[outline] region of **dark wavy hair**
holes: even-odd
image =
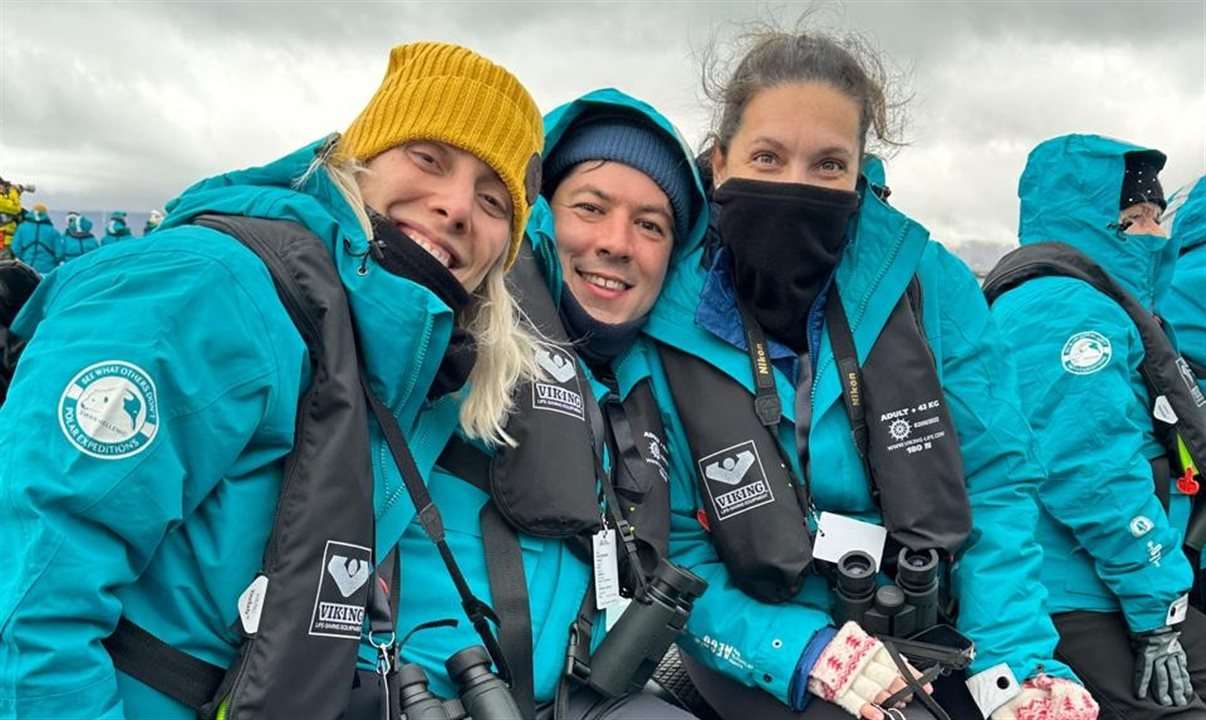
[[[901,137],[904,121],[904,108],[910,97],[897,97],[893,91],[904,73],[889,67],[867,40],[853,32],[840,35],[802,27],[810,12],[791,31],[764,24],[749,28],[722,54],[715,39],[704,53],[702,81],[704,93],[714,106],[712,130],[705,145],[717,145],[724,154],[740,126],[746,107],[760,91],[787,84],[817,82],[827,84],[850,98],[861,107],[860,138],[864,152],[870,135],[877,152],[891,151],[905,144]],[[726,70],[738,56],[736,66],[730,73]]]

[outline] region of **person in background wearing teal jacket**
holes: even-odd
[[[1157,299],[1157,311],[1172,327],[1177,337],[1178,347],[1198,378],[1199,387],[1206,393],[1206,177],[1203,177],[1171,200],[1169,212],[1172,216],[1171,237],[1181,248],[1168,294],[1162,299]]]
[[[571,371],[565,386],[572,395],[588,387],[602,407],[632,394],[634,357],[644,351],[640,334],[668,267],[684,248],[697,243],[704,230],[706,201],[690,155],[669,121],[650,106],[615,89],[596,90],[551,112],[545,119],[546,137],[543,190],[530,219],[518,271],[511,275],[519,297],[545,293],[551,298],[550,317],[532,319],[546,331],[555,324],[581,360],[579,379],[573,379],[573,356],[567,353],[561,366]],[[551,717],[562,679],[573,625],[588,592],[593,648],[608,634],[603,612],[596,612],[590,557],[576,545],[582,538],[537,536],[529,519],[515,530],[522,553],[531,639],[521,644],[530,654],[530,711],[540,718]],[[493,540],[480,514],[491,498],[470,480],[474,467],[461,468],[455,458],[481,454],[499,464],[504,449],[453,443],[428,483],[436,503],[444,508],[450,544],[476,593],[504,612],[489,569],[488,546]],[[413,521],[401,541],[403,601],[398,634],[445,615],[458,596],[421,526]],[[548,431],[531,435],[514,451],[539,456],[536,463],[553,482],[538,500],[541,509],[556,506],[574,487],[571,468],[578,452],[594,457],[589,435],[580,436],[581,448],[571,448]],[[628,694],[609,699],[590,688],[574,686],[565,718],[683,718],[688,714],[646,694]],[[448,697],[453,688],[442,663],[454,652],[474,641],[471,628],[420,631],[405,644],[404,657],[423,666],[436,693]],[[579,426],[584,421],[566,417],[567,408],[516,399],[521,415],[550,417]],[[594,521],[606,502],[596,492],[593,468],[588,462],[583,476]],[[654,439],[642,439],[642,466],[664,490],[658,456],[647,454]],[[502,615],[502,632],[526,621],[513,607]],[[616,455],[610,444],[604,460],[617,484]],[[529,475],[516,479],[535,495],[539,478]],[[634,520],[638,537],[659,523]],[[547,354],[541,363],[557,371]],[[641,419],[629,415],[629,423],[637,428]],[[534,390],[522,387],[518,394],[531,396]],[[520,461],[508,454],[509,467]]]
[[[715,182],[709,243],[697,245],[675,266],[646,330],[676,352],[663,352],[653,387],[664,409],[672,469],[671,556],[710,583],[689,618],[684,660],[699,691],[725,717],[901,717],[902,709],[882,705],[893,693],[908,718],[932,718],[917,689],[910,702],[902,673],[883,644],[853,621],[842,624],[828,569],[848,551],[861,548],[894,564],[900,545],[883,552],[883,524],[892,533],[923,529],[903,520],[890,523],[872,495],[852,430],[853,424],[837,367],[834,319],[843,305],[855,347],[887,360],[882,375],[865,366],[866,400],[876,373],[880,388],[911,384],[896,372],[920,367],[937,396],[865,420],[895,439],[870,449],[881,497],[887,499],[884,474],[945,446],[950,467],[930,466],[949,478],[940,494],[964,498],[960,514],[970,530],[947,558],[950,596],[958,600],[957,629],[976,644],[960,709],[943,697],[953,717],[1078,720],[1097,717],[1096,705],[1068,668],[1053,657],[1057,636],[1043,608],[1039,550],[1029,530],[1037,513],[1033,493],[1042,472],[1032,435],[1016,402],[1013,371],[972,273],[918,224],[881,200],[863,177],[866,137],[890,138],[880,61],[857,43],[844,43],[822,33],[770,31],[753,36],[750,50],[712,93],[719,105],[708,162]],[[929,477],[906,478],[904,492],[923,515],[941,498],[920,488]],[[707,446],[698,440],[713,426],[748,416],[740,433]],[[763,547],[774,575],[739,575],[753,548]],[[858,530],[820,560],[822,535],[839,538],[839,525]],[[676,388],[670,361],[708,382]],[[757,518],[778,506],[794,518],[773,529]],[[920,279],[921,317],[909,318],[914,275]],[[776,568],[786,555],[800,560],[785,581]],[[735,552],[718,539],[722,531],[745,543]],[[890,329],[896,334],[891,343],[877,343]]]
[[[1165,297],[1157,299],[1157,310],[1176,337],[1178,348],[1197,378],[1199,389],[1206,394],[1206,177],[1198,179],[1191,187],[1182,191],[1170,201],[1169,213],[1172,217],[1171,238],[1180,248],[1180,255],[1177,261],[1172,282]],[[1200,610],[1206,611],[1206,553],[1198,553],[1196,595],[1191,594],[1191,602]]]
[[[240,653],[240,596],[256,576],[277,507],[285,458],[293,449],[300,404],[312,378],[306,343],[284,307],[265,264],[232,236],[192,223],[200,214],[236,215],[297,223],[321,241],[346,292],[358,341],[362,376],[403,429],[419,469],[426,474],[458,421],[469,435],[499,442],[513,384],[535,373],[532,338],[521,326],[503,276],[514,259],[535,191],[542,136],[538,107],[509,71],[462,47],[432,42],[394,47],[381,87],[345,133],[313,142],[274,162],[202,180],[170,204],[170,214],[152,244],[120,243],[102,248],[47,276],[12,328],[30,340],[0,415],[0,545],[6,551],[0,587],[0,718],[193,718],[197,712],[117,670],[101,642],[126,617],[170,646],[224,668]],[[391,548],[414,512],[376,424],[369,419],[379,555]],[[103,423],[67,410],[91,404]]]
[[[1181,546],[1191,500],[1158,461],[1167,453],[1155,437],[1147,389],[1138,369],[1145,353],[1136,325],[1117,302],[1079,279],[1041,276],[999,296],[991,309],[1018,368],[1021,402],[1039,440],[1049,473],[1038,494],[1042,509],[1036,533],[1043,550],[1043,580],[1048,592],[1048,607],[1061,636],[1058,652],[1086,682],[1102,705],[1104,718],[1201,718],[1206,707],[1199,695],[1206,691],[1206,617],[1185,603],[1193,574]],[[1021,245],[1062,242],[1085,254],[1150,311],[1171,283],[1178,245],[1159,224],[1165,201],[1157,176],[1166,159],[1157,151],[1093,135],[1068,135],[1045,141],[1031,152],[1019,183]],[[1153,485],[1153,473],[1168,492],[1167,513]]]
[[[143,233],[143,237],[148,235],[160,226],[164,218],[163,212],[157,209],[154,209],[150,211],[147,219],[144,224]]]
[[[105,233],[102,239],[102,245],[122,241],[133,237],[132,230],[128,227],[126,211],[111,211],[106,227]]]
[[[56,252],[61,242],[61,235],[54,226],[45,204],[37,203],[18,226],[12,244],[13,255],[29,265],[42,275],[46,275],[58,265]]]
[[[72,211],[67,214],[65,229],[61,236],[59,245],[56,252],[57,263],[61,265],[80,257],[100,247],[100,243],[92,232],[93,225],[91,220],[82,214]]]

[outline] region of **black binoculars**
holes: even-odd
[[[403,664],[398,671],[399,690],[402,716],[407,720],[462,720],[468,717],[474,720],[523,720],[520,711],[506,684],[491,671],[491,657],[483,646],[474,645],[458,652],[446,660],[445,665],[449,676],[457,688],[458,697],[445,700],[428,691],[429,679],[421,666],[414,663]]]
[[[589,685],[606,697],[615,697],[641,691],[670,646],[685,629],[686,621],[695,600],[707,587],[707,582],[689,571],[661,559],[643,590],[639,592],[591,657]]]
[[[849,551],[841,557],[836,566],[836,594],[838,599],[835,619],[840,623],[852,620],[857,622],[868,634],[906,638],[935,625],[938,619],[939,557],[935,549],[920,551],[904,548],[899,552],[895,583],[876,587],[877,572],[873,558],[864,551]]]

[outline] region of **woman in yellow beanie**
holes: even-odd
[[[503,283],[539,186],[542,120],[530,95],[507,70],[464,48],[431,42],[394,47],[383,84],[348,129],[269,164],[203,180],[174,201],[153,245],[114,244],[51,273],[31,299],[12,330],[30,340],[0,415],[0,543],[8,550],[0,600],[0,717],[340,717],[347,708],[358,654],[374,657],[360,630],[389,585],[386,556],[416,512],[402,478],[426,475],[457,423],[483,442],[499,442],[513,384],[533,373],[534,341],[518,329],[517,310]],[[408,444],[414,467],[409,467],[397,440]]]

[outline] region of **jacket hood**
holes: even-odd
[[[366,370],[382,400],[391,407],[409,396],[406,377],[399,377],[399,357],[418,362],[411,339],[397,329],[413,327],[420,314],[453,316],[451,310],[430,291],[411,281],[389,273],[369,257],[369,242],[355,214],[323,166],[308,172],[316,157],[323,154],[339,136],[328,136],[267,165],[222,174],[197,183],[167,205],[168,213],[156,233],[191,223],[198,215],[214,213],[290,221],[302,225],[322,241],[332,257],[348,297],[359,334]],[[452,325],[451,321],[432,337],[432,328],[415,327],[442,356]]]
[[[66,228],[66,234],[72,237],[77,237],[84,238],[92,236],[92,229],[93,225],[90,219],[85,216],[80,215],[72,219],[68,224]]]
[[[671,260],[671,267],[692,250],[702,246],[707,224],[707,197],[690,149],[670,120],[648,104],[613,87],[593,91],[559,107],[547,114],[544,119],[545,145],[543,157],[547,158],[576,121],[596,113],[631,113],[641,117],[666,134],[682,150],[684,165],[690,170],[692,181],[691,217],[687,223],[690,230],[686,238],[676,238]],[[555,302],[559,302],[562,283],[560,265],[556,252],[553,217],[547,202],[542,195],[534,206],[526,231],[535,255],[543,270]]]
[[[294,183],[306,175],[311,164],[336,137],[332,136],[315,142],[266,165],[228,172],[199,181],[167,205],[168,214],[161,226],[165,229],[191,224],[197,216],[212,213],[287,220],[301,224],[320,238],[334,256],[341,225],[346,234],[355,235],[354,242],[357,251],[367,249],[368,240],[361,231],[355,215],[322,167],[308,175],[305,182],[295,187]]]
[[[106,232],[110,235],[127,235],[131,233],[124,214],[120,215],[114,214],[108,222]]]
[[[1045,242],[1063,242],[1086,254],[1105,269],[1147,307],[1169,287],[1177,254],[1177,241],[1146,235],[1127,235],[1118,226],[1119,205],[1127,154],[1143,153],[1156,168],[1164,168],[1165,156],[1156,150],[1096,135],[1066,135],[1043,142],[1030,153],[1018,187],[1020,206],[1019,241],[1023,245]]]
[[[1193,186],[1178,192],[1170,203],[1173,219],[1171,233],[1174,240],[1179,243],[1181,252],[1206,243],[1206,175],[1197,180]]]

